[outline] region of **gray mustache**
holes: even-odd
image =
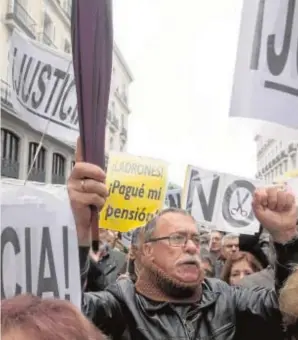
[[[195,256],[189,256],[183,259],[178,262],[178,265],[189,264],[197,265],[199,268],[200,264],[200,259],[199,257],[194,255]]]

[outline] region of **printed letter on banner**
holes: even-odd
[[[10,89],[13,108],[19,117],[35,129],[39,131],[44,132],[49,120],[51,121],[47,129],[47,134],[66,142],[75,143],[78,135],[78,119],[76,91],[71,58],[65,54],[59,53],[46,47],[39,43],[28,38],[14,30],[10,42],[8,82]]]
[[[29,186],[20,186],[2,183],[2,189],[4,193],[1,203],[1,269],[1,299],[28,292],[43,297],[52,297],[69,300],[80,308],[81,293],[76,230],[68,200],[60,199],[47,191]]]
[[[215,226],[216,223],[217,213],[219,209],[220,179],[220,174],[191,166],[188,166],[187,170],[183,195],[183,207],[195,218],[197,222],[203,223],[209,226]]]
[[[110,229],[122,232],[126,232],[137,227],[145,225],[162,208],[164,203],[167,185],[167,179],[168,165],[163,161],[120,153],[115,153],[111,152],[109,156],[109,163],[107,173],[107,183],[109,190],[109,196],[104,208],[100,214],[99,225],[102,228]]]
[[[180,189],[171,189],[166,192],[165,206],[167,208],[181,208],[181,194],[182,190]]]
[[[294,138],[298,137],[294,130],[298,128],[298,45],[298,2],[294,0],[276,0],[272,1],[258,0],[245,0],[242,15],[242,19],[239,40],[238,51],[230,113],[230,116],[238,117],[251,118],[268,122],[264,127],[264,132],[274,131],[279,135],[290,132],[295,133]]]
[[[226,232],[231,232],[241,234],[253,234],[259,232],[260,224],[254,215],[252,207],[252,200],[255,189],[261,185],[261,181],[246,179],[227,174],[221,176],[221,207],[218,214],[216,224],[217,229]]]

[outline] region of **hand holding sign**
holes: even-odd
[[[90,237],[91,215],[92,217],[90,206],[96,206],[100,211],[104,205],[108,195],[108,191],[104,183],[105,179],[105,173],[101,168],[93,164],[82,162],[82,157],[80,140],[78,140],[76,154],[76,163],[73,169],[67,185],[71,205],[77,229],[79,245],[90,245]]]
[[[254,195],[252,204],[255,215],[263,226],[264,226],[273,237],[275,242],[283,243],[292,239],[296,233],[296,213],[295,198],[293,194],[283,191],[276,187],[267,188],[257,189]]]

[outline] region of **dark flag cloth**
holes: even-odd
[[[84,161],[95,164],[104,169],[105,165],[105,131],[111,79],[113,48],[112,0],[72,0],[71,32],[74,74],[76,85],[79,125],[83,156]],[[92,240],[98,240],[98,211],[92,207]]]

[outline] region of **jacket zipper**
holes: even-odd
[[[182,319],[179,314],[180,313],[178,313],[173,309],[174,311],[177,315],[183,327],[185,334],[186,332],[187,338],[188,340],[192,340],[191,339],[189,335],[188,328],[186,320]]]

